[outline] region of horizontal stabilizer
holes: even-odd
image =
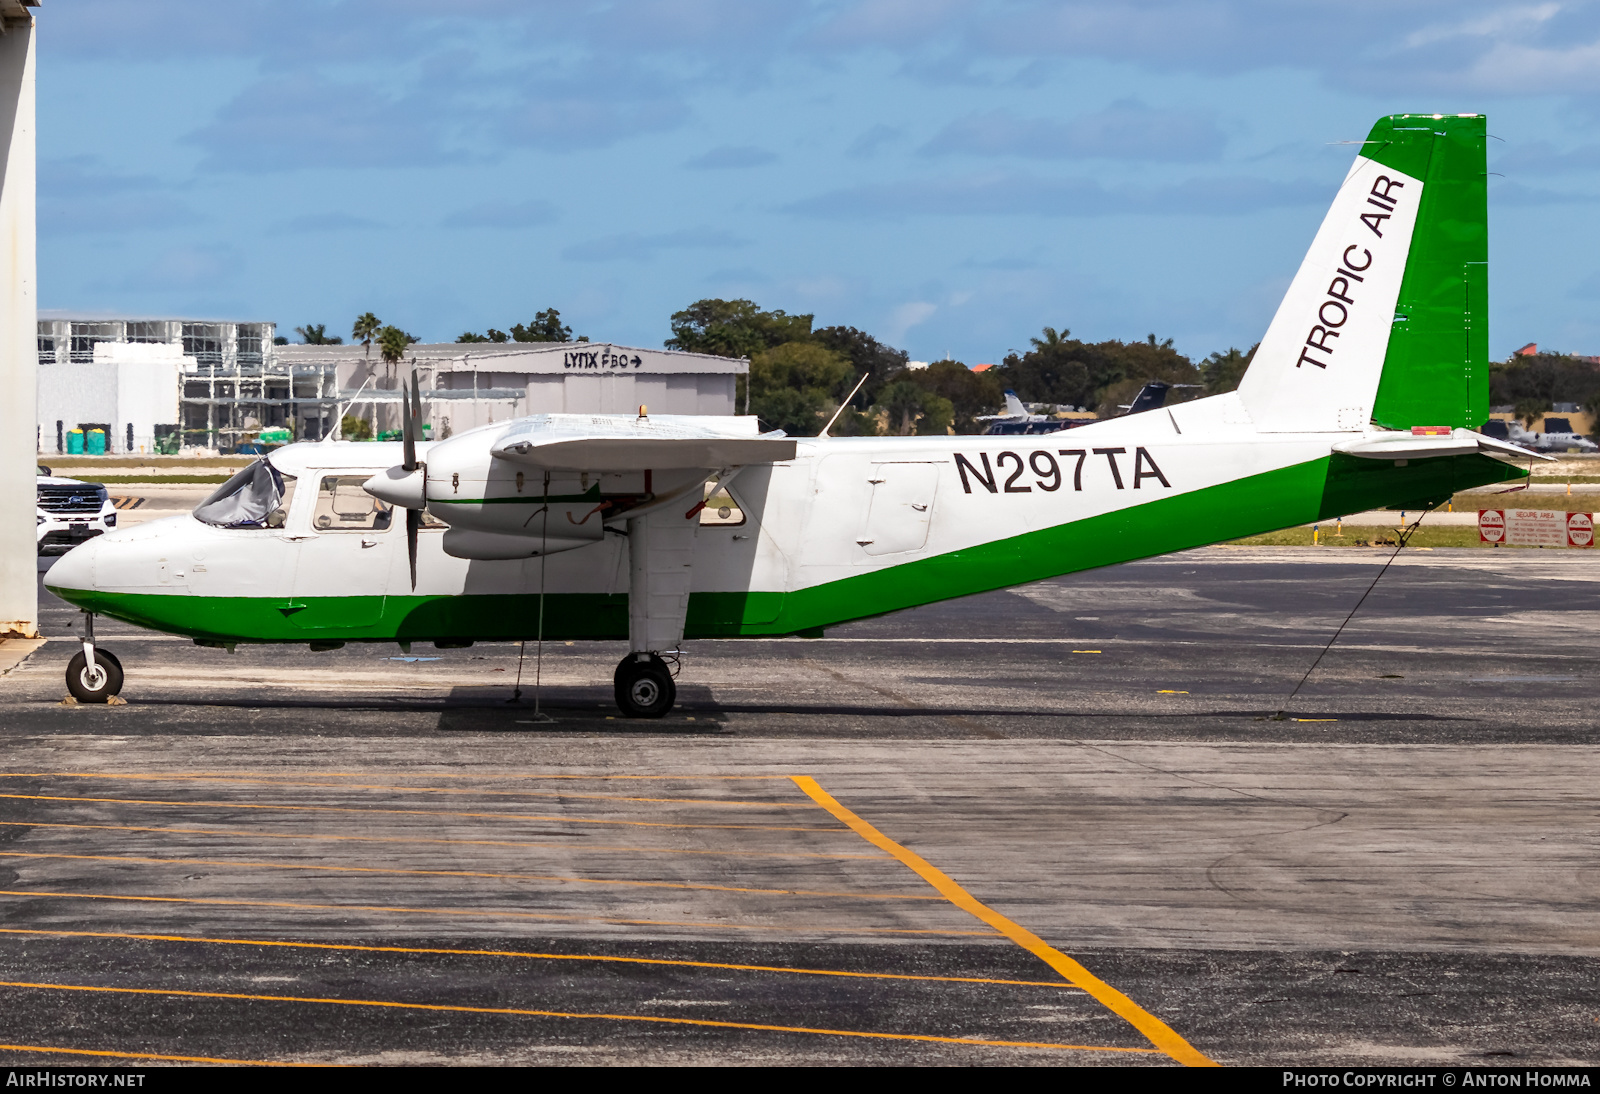
[[[1333,451],[1362,458],[1381,459],[1419,459],[1480,453],[1533,457],[1551,461],[1552,457],[1525,449],[1466,429],[1456,428],[1449,433],[1428,435],[1400,432],[1368,433],[1358,438],[1333,444]]]

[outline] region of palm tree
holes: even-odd
[[[373,312],[368,311],[356,319],[352,329],[352,339],[361,341],[367,348],[367,355],[370,356],[370,348],[374,337],[383,325]]]
[[[1070,336],[1070,330],[1063,328],[1058,332],[1054,327],[1046,326],[1042,330],[1043,338],[1031,338],[1030,341],[1036,349],[1043,349],[1048,346],[1059,346]]]
[[[402,359],[406,350],[413,340],[407,333],[394,326],[383,326],[368,337],[375,337],[379,345],[381,358],[388,365],[395,365]]]

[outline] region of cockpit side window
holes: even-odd
[[[700,525],[707,526],[736,527],[746,524],[746,517],[739,502],[726,487],[721,486],[718,478],[713,478],[704,485],[704,506],[700,512]]]
[[[295,479],[280,473],[265,457],[255,461],[231,477],[192,511],[197,520],[216,526],[227,528],[277,528],[283,525],[293,492]]]
[[[312,520],[313,526],[318,532],[341,531],[382,531],[389,529],[392,519],[392,507],[369,494],[362,488],[370,475],[341,476],[329,475],[321,479]]]

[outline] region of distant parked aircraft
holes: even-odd
[[[975,420],[989,422],[984,435],[1042,435],[1069,429],[1079,425],[1087,424],[1087,420],[1059,419],[1045,414],[1031,414],[1012,389],[1004,392],[1005,410],[1004,414],[979,416]]]
[[[1571,430],[1570,421],[1565,418],[1546,417],[1545,425],[1557,427],[1543,432],[1529,431],[1516,422],[1493,419],[1486,422],[1481,431],[1484,435],[1507,441],[1531,451],[1544,452],[1562,452],[1575,449],[1581,452],[1591,452],[1600,451],[1600,446],[1588,438]]]

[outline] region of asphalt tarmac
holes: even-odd
[[[99,638],[126,666],[125,706],[63,706],[62,671],[76,644],[53,640],[0,679],[0,1015],[6,1064],[187,1059],[283,1062],[464,1063],[1594,1064],[1600,1057],[1600,881],[1593,693],[1600,573],[1587,553],[1512,549],[1403,552],[1305,683],[1295,688],[1388,557],[1389,551],[1211,548],[863,621],[808,640],[686,643],[677,710],[659,723],[617,718],[609,694],[620,645],[527,644],[517,703],[518,646],[213,650],[101,621]],[[46,598],[45,633],[69,636],[77,613]]]

